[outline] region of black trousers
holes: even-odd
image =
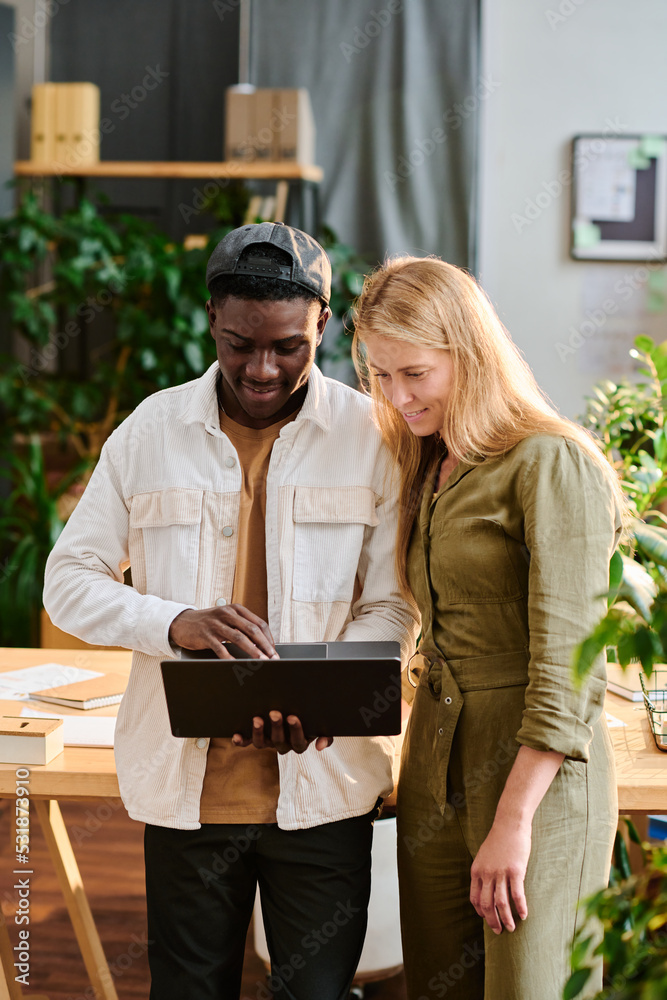
[[[259,883],[266,934],[272,964],[269,982],[258,981],[249,1000],[334,1000],[346,1000],[364,942],[370,886],[372,827],[378,808],[369,814],[304,830],[284,831],[273,825],[205,824],[199,830],[185,831],[146,825],[145,852],[148,917],[149,962],[152,980],[150,1000],[239,1000],[246,935]]]

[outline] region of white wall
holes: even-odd
[[[622,313],[608,320],[579,348],[569,353],[556,345],[570,346],[573,329],[578,330],[597,299],[605,297],[604,285],[623,287],[646,277],[636,265],[575,262],[568,258],[570,189],[555,197],[557,175],[570,167],[570,139],[579,132],[604,132],[611,121],[628,133],[667,133],[667,2],[658,0],[483,0],[483,71],[501,84],[482,107],[479,239],[479,276],[505,323],[533,369],[539,382],[563,413],[574,417],[584,410],[584,397],[600,377],[619,377],[625,361],[619,361],[619,343],[630,343],[634,334],[646,331],[659,340],[667,339],[667,310],[645,314],[641,291],[627,304],[625,294],[615,293]],[[526,203],[545,190],[549,185],[553,199],[538,217],[525,226],[516,217],[525,217]]]

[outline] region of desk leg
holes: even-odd
[[[118,998],[84,889],[79,870],[59,806],[56,800],[34,800],[34,804],[58,878],[91,984],[102,1000],[118,1000]]]
[[[0,914],[0,963],[4,974],[0,978],[0,1000],[21,1000],[22,996],[22,992],[20,984],[16,983],[13,973],[14,972],[13,961],[14,963],[11,941],[7,930],[5,918]]]
[[[48,996],[33,994],[24,994],[20,984],[16,982],[14,964],[15,960],[11,942],[6,925],[6,920],[0,913],[0,1000],[48,1000]]]

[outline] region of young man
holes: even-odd
[[[92,643],[125,646],[134,650],[131,678],[119,712],[115,751],[121,794],[130,816],[146,823],[145,847],[152,1000],[236,1000],[239,994],[245,937],[259,882],[276,996],[288,1000],[340,1000],[347,995],[363,942],[370,882],[370,846],[377,801],[391,790],[392,739],[320,739],[309,745],[298,720],[272,713],[272,740],[265,740],[261,720],[256,720],[253,741],[174,738],[170,731],[158,662],[185,649],[211,648],[224,658],[229,639],[258,657],[275,657],[275,641],[398,640],[405,654],[415,647],[416,613],[401,597],[394,575],[395,512],[387,458],[371,420],[369,399],[320,373],[313,361],[330,313],[330,264],[321,246],[304,232],[266,222],[231,231],[214,250],[207,267],[208,315],[218,359],[200,379],[151,395],[110,437],[85,493],[48,560],[44,603],[54,623]],[[123,568],[132,566],[132,588],[123,585]]]

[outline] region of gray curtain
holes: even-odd
[[[496,85],[479,79],[478,38],[479,0],[338,0],[324,3],[311,0],[252,0],[251,81],[259,87],[306,87],[310,92],[317,128],[317,161],[326,170],[322,191],[323,218],[343,240],[376,261],[387,253],[438,254],[455,264],[474,267],[474,210],[477,115],[480,103],[488,98]]]

